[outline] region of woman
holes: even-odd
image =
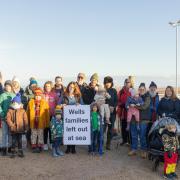
[[[76,82],[70,82],[68,85],[64,95],[64,104],[67,105],[76,105],[83,104],[81,95],[80,90]],[[65,153],[68,154],[71,152],[73,154],[77,153],[76,152],[75,145],[67,145],[67,148]]]
[[[178,99],[172,86],[167,86],[167,88],[166,88],[164,97],[160,100],[158,108],[158,115],[161,117],[170,117],[175,118],[179,123],[180,116],[179,118],[180,112],[180,106],[179,99]]]
[[[57,103],[58,105],[59,98],[55,92],[53,90],[53,83],[51,81],[47,81],[44,85],[44,97],[49,106],[50,119],[50,121],[52,117],[55,116],[55,110]],[[44,130],[44,150],[47,151],[48,149],[48,135],[49,137],[50,149],[52,146],[51,136],[50,127],[48,123],[47,126]]]
[[[125,107],[126,102],[128,98],[131,94],[130,94],[129,90],[131,86],[131,84],[129,80],[130,79],[125,79],[124,84],[124,86],[120,91],[118,95],[118,107],[117,112],[118,110],[118,115],[121,121],[121,127],[122,139],[122,143],[120,144],[121,146],[128,142],[129,136],[129,134],[126,129],[127,127],[127,109]]]
[[[13,77],[12,81],[12,85],[14,93],[16,94],[20,93],[21,97],[23,97],[21,96],[25,93],[24,92],[23,88],[21,88],[19,79],[17,77]]]
[[[146,90],[145,83],[141,83],[139,87],[139,94],[140,96],[143,100],[143,105],[139,106],[131,105],[132,107],[136,107],[140,112],[140,116],[139,131],[136,122],[134,121],[131,122],[130,133],[131,131],[131,151],[127,154],[130,156],[136,155],[136,154],[138,147],[138,135],[140,139],[141,156],[142,158],[146,158],[147,156],[147,141],[146,137],[148,125],[151,119],[150,116],[150,96],[148,92]]]
[[[115,88],[113,88],[114,84],[113,82],[113,78],[109,76],[108,76],[104,78],[104,86],[107,92],[111,97],[110,99],[106,99],[106,104],[108,104],[110,109],[110,120],[111,124],[105,124],[108,126],[107,139],[106,145],[106,149],[108,150],[112,149],[110,148],[111,146],[112,135],[113,131],[112,133],[114,127],[114,123],[116,118],[116,108],[118,101],[117,92]]]

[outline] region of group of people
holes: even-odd
[[[23,90],[20,83],[20,81],[16,76],[11,80],[7,80],[3,85],[1,76],[0,78],[0,114],[2,130],[2,143],[1,147],[2,155],[6,156],[9,151],[12,158],[17,155],[20,157],[24,157],[22,146],[22,135],[26,134],[28,145],[30,145],[33,153],[38,153],[51,149],[53,157],[63,156],[64,154],[60,148],[63,143],[63,108],[67,105],[90,105],[91,109],[91,140],[92,144],[89,147],[89,153],[96,153],[99,149],[99,142],[101,123],[103,126],[103,131],[107,130],[107,138],[105,146],[106,150],[111,150],[111,142],[113,135],[114,124],[117,116],[119,117],[121,124],[122,141],[121,145],[130,144],[131,150],[128,154],[129,156],[133,156],[137,154],[138,146],[138,141],[140,140],[141,157],[146,159],[148,144],[147,139],[148,133],[152,125],[158,118],[167,116],[175,118],[180,123],[180,101],[174,91],[173,87],[169,86],[166,88],[164,97],[160,99],[157,90],[157,85],[152,81],[147,89],[145,83],[141,83],[138,88],[138,90],[135,89],[135,81],[133,76],[129,76],[124,82],[124,85],[118,93],[114,87],[113,78],[109,76],[105,76],[103,85],[99,85],[99,78],[97,73],[93,74],[90,79],[90,84],[85,83],[86,77],[84,73],[79,73],[76,81],[70,82],[66,88],[63,84],[62,77],[58,76],[55,78],[55,82],[49,81],[45,82],[43,89],[39,87],[36,78],[32,77],[30,79],[29,85]],[[76,145],[68,145],[65,153],[67,154],[71,153],[76,154]],[[18,151],[16,151],[16,146],[18,146]],[[178,148],[177,146],[174,150],[175,152]]]

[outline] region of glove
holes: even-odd
[[[168,151],[168,158],[172,158],[172,152],[170,151]]]

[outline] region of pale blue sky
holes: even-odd
[[[175,30],[168,25],[168,21],[180,19],[180,0],[0,0],[0,69],[6,77],[10,77],[15,74],[21,78],[27,78],[32,75],[42,78],[52,77],[58,74],[65,76],[75,76],[79,71],[83,71],[88,75],[97,72],[101,75],[109,74],[121,76],[130,74],[139,75],[170,76],[175,74]]]

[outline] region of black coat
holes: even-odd
[[[84,104],[89,105],[92,103],[93,103],[94,99],[94,97],[96,93],[95,89],[93,87],[92,88],[90,84],[89,86],[88,86],[84,89],[83,96],[83,100]]]
[[[88,84],[84,83],[81,85],[80,86],[77,82],[77,84],[80,90],[82,97],[84,103],[84,100],[86,100],[86,91],[87,85]]]
[[[158,114],[161,118],[163,115],[164,114],[166,115],[164,116],[169,116],[176,119],[180,119],[180,103],[179,99],[174,100],[165,97],[161,99],[158,107]]]

